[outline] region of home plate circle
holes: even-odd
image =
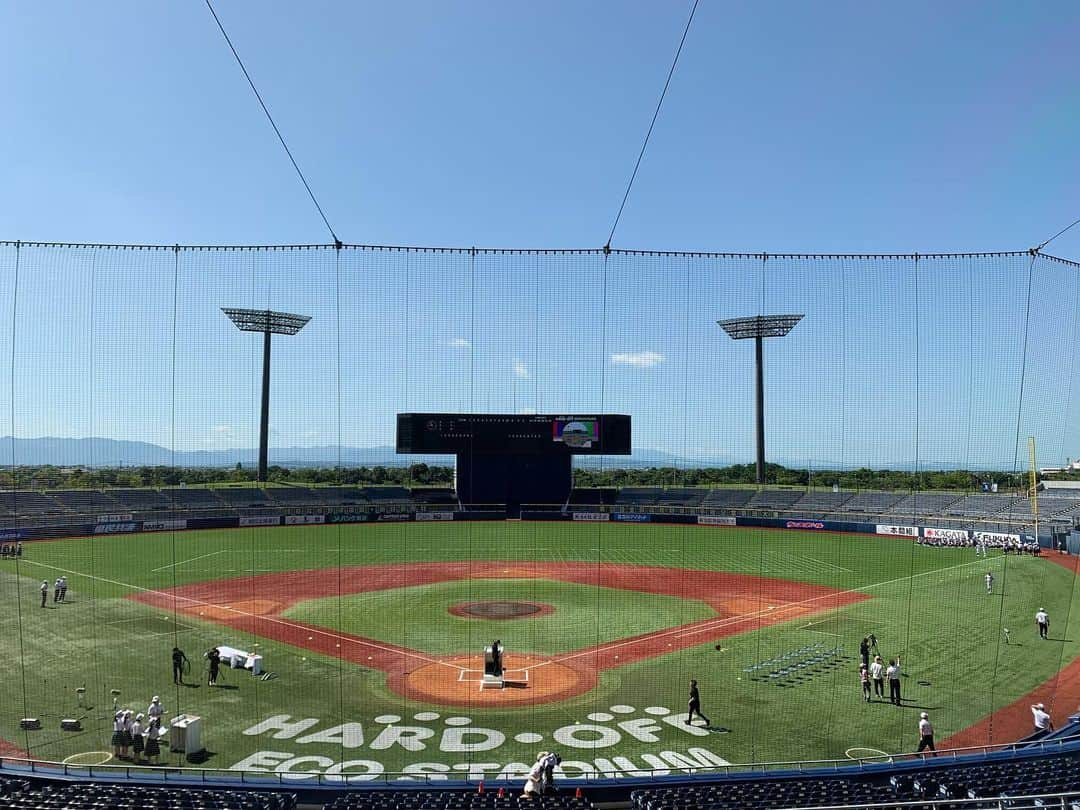
[[[509,653],[504,660],[504,686],[481,688],[484,670],[483,655],[446,657],[408,672],[391,675],[387,684],[397,692],[411,699],[444,705],[463,706],[519,706],[552,702],[584,693],[596,685],[595,675],[591,672],[535,655]]]

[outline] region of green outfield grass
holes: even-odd
[[[327,769],[347,761],[346,774],[411,768],[465,776],[467,769],[529,762],[541,747],[596,767],[621,755],[637,766],[663,764],[647,757],[699,748],[730,762],[831,758],[856,745],[892,753],[913,748],[918,711],[930,710],[940,739],[964,728],[1040,684],[1080,653],[1080,629],[1069,618],[1078,603],[1073,575],[1045,559],[992,556],[984,562],[969,549],[928,549],[902,539],[761,530],[639,525],[498,522],[291,527],[99,537],[27,544],[21,561],[0,561],[0,674],[7,695],[0,706],[0,736],[49,761],[91,751],[108,751],[113,689],[120,689],[119,702],[142,711],[152,694],[161,694],[168,709],[203,716],[211,767],[249,766]],[[152,608],[125,597],[142,590],[163,590],[183,584],[231,578],[236,599],[257,599],[256,577],[262,573],[359,565],[464,560],[618,563],[734,572],[862,591],[869,600],[755,631],[677,651],[602,673],[595,689],[565,702],[519,708],[462,708],[410,703],[388,687],[385,674],[177,612]],[[335,576],[327,574],[325,597],[294,606],[290,618],[436,653],[476,653],[496,635],[510,650],[559,651],[707,617],[712,611],[701,602],[543,580],[468,580],[337,597]],[[856,657],[859,638],[875,632],[884,655],[903,655],[906,707],[860,702]],[[221,643],[258,648],[276,678],[263,682],[230,670],[218,690],[201,683],[201,651]],[[551,616],[496,622],[448,616],[448,604],[473,599],[519,598],[553,604]],[[753,678],[747,667],[801,650],[834,651],[836,664],[788,686]],[[689,677],[700,680],[704,712],[727,731],[698,736],[663,720],[662,710],[683,711]],[[69,578],[68,604],[39,608],[37,586],[65,572]],[[173,687],[167,656],[175,642],[193,659],[192,686]],[[1052,641],[1041,642],[1034,633],[1033,614],[1041,606],[1052,615]],[[60,732],[60,717],[82,716],[85,732]],[[25,734],[17,726],[23,716],[40,716],[46,728]],[[989,568],[996,576],[995,594],[986,595],[982,577]],[[78,708],[75,689],[82,685],[91,708]],[[279,724],[307,719],[307,727],[281,731]],[[1002,626],[1012,629],[1012,645],[1002,644]],[[469,736],[460,729],[489,729]]]
[[[701,601],[542,579],[493,580],[472,579],[305,601],[284,612],[286,617],[393,644],[440,654],[453,654],[476,649],[476,638],[491,639],[504,636],[529,653],[566,653],[591,643],[599,624],[606,639],[625,638],[712,617],[717,614]],[[544,616],[494,620],[461,617],[448,613],[448,606],[480,600],[487,601],[527,600],[557,607],[555,612]],[[387,622],[387,616],[398,616],[398,623]]]

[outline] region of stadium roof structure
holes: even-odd
[[[721,320],[716,323],[731,337],[736,340],[760,337],[785,337],[804,316],[800,314],[788,314],[782,315],[756,316]]]
[[[240,330],[258,332],[291,335],[295,335],[311,320],[310,316],[299,315],[268,310],[259,310],[222,307],[222,310]]]

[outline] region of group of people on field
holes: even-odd
[[[159,696],[155,695],[145,713],[134,714],[131,709],[117,710],[114,715],[112,740],[113,754],[116,759],[130,761],[136,764],[157,764],[160,753],[161,739],[165,732],[161,729],[161,719],[165,711]]]

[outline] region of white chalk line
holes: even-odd
[[[184,560],[168,564],[157,568],[151,569],[152,572],[156,572],[182,565],[219,554],[228,553],[232,550],[219,550]]]
[[[341,642],[346,642],[370,647],[385,652],[397,654],[435,664],[461,670],[462,666],[404,649],[386,646],[370,640],[359,640],[328,631],[300,624],[276,617],[270,617],[241,610],[228,606],[182,596],[157,589],[152,589],[99,576],[86,574],[74,570],[51,565],[31,560],[25,560],[26,563],[119,586],[144,593],[152,594],[197,606],[208,607],[229,612],[244,617],[255,618],[295,630],[305,631],[312,635],[317,635]]]

